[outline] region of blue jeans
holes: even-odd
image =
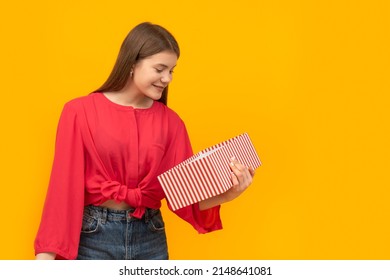
[[[168,253],[164,223],[159,209],[147,209],[144,215],[141,219],[133,218],[129,214],[135,210],[113,210],[101,207],[93,206],[86,206],[84,210],[83,221],[78,254],[77,259],[84,260],[161,260],[168,259]]]

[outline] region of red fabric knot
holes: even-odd
[[[110,199],[112,199],[119,203],[119,202],[123,201],[126,197],[127,191],[127,186],[123,185],[116,181],[106,181],[101,184],[101,192],[104,197]]]
[[[108,199],[113,199],[118,203],[123,201],[132,207],[136,208],[135,210],[131,215],[137,218],[141,218],[145,212],[145,207],[141,206],[142,204],[142,196],[140,188],[130,188],[125,185],[123,185],[116,181],[106,181],[101,184],[101,192],[104,197]]]
[[[140,207],[142,204],[142,199],[141,190],[138,188],[129,188],[128,186],[120,184],[119,182],[115,181],[106,181],[101,184],[101,192],[104,197],[108,199],[112,199],[116,201],[118,203],[123,201],[130,205],[132,207],[137,208],[135,207]]]

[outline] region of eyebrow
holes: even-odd
[[[155,66],[160,66],[166,68],[170,68],[166,65],[161,63],[160,63]],[[171,68],[175,68],[177,66],[175,65]]]

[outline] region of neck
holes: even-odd
[[[149,108],[153,105],[153,100],[147,97],[140,95],[134,95],[132,92],[124,90],[120,90],[122,91],[112,92],[105,92],[106,97],[110,99],[111,101],[120,105],[126,106],[130,106],[134,108],[144,109]]]

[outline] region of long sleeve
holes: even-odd
[[[82,222],[82,218],[84,203],[84,149],[80,125],[75,111],[72,107],[72,102],[65,105],[60,118],[57,130],[54,160],[40,226],[35,241],[35,253],[49,252],[53,252],[57,254],[57,259],[75,259],[77,256],[79,239]]]
[[[220,217],[220,206],[216,206],[212,208],[205,210],[199,210],[199,202],[194,204],[174,211],[174,213],[184,220],[191,224],[199,233],[206,233],[217,230],[222,229],[222,223]],[[172,148],[173,150],[173,166],[178,164],[192,156],[193,152],[187,131],[183,122],[178,128],[176,135],[174,139]],[[171,208],[168,202],[168,206],[171,210]]]

